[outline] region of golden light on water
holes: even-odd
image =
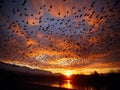
[[[61,83],[55,83],[50,86],[56,87],[60,87],[69,89],[73,89],[74,88],[72,83],[71,80],[65,80],[64,82],[60,84]]]
[[[63,84],[64,89],[65,88],[72,89],[73,87],[70,81],[71,80],[66,80],[66,83]]]

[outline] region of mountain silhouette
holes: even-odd
[[[52,72],[43,70],[34,69],[28,68],[30,67],[20,66],[9,64],[5,64],[7,63],[0,62],[0,70],[8,71],[11,72],[20,73],[29,74],[42,75],[52,75]]]

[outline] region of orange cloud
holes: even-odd
[[[37,45],[37,43],[34,39],[30,38],[28,40],[27,38],[26,44],[28,45],[32,44],[33,45]]]
[[[18,36],[24,38],[25,36],[24,30],[19,26],[19,25],[15,24],[11,26],[11,31]]]
[[[38,32],[36,36],[38,37],[36,38],[42,38],[43,36],[43,34],[39,32]]]
[[[108,62],[110,61],[106,62],[102,62],[102,60],[100,63],[100,59],[99,61],[93,62],[93,63],[88,65],[86,68],[89,69],[103,69],[108,68],[107,71],[109,71],[111,69],[116,69],[116,70],[120,69],[120,65],[119,67],[120,63],[120,62]],[[110,68],[110,69],[109,70],[109,68]]]
[[[90,44],[95,43],[93,44],[100,43],[100,38],[96,37],[90,37],[92,38],[88,39],[88,41]]]
[[[28,22],[28,26],[29,25],[35,26],[40,25],[39,20],[34,18],[36,17],[35,16],[33,17],[26,18],[26,21]],[[40,18],[38,16],[35,18]]]

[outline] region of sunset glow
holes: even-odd
[[[74,73],[72,71],[68,70],[64,72],[64,76],[65,74],[68,78],[69,77]]]
[[[0,0],[0,90],[33,90],[31,89],[40,90],[101,90],[120,90],[120,43],[120,0]]]
[[[28,67],[32,69],[45,70],[49,71],[53,73],[60,73],[65,75],[69,77],[73,74],[90,74],[96,71],[100,73],[106,73],[112,71],[116,72],[120,70],[120,36],[119,13],[120,9],[119,0],[98,0],[93,1],[89,0],[52,0],[54,1],[48,0],[20,0],[6,1],[2,0],[0,3],[0,62],[3,62],[9,64],[17,65],[23,67]]]

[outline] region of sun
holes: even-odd
[[[65,76],[70,77],[72,75],[72,71],[70,70],[66,70],[64,73]]]

